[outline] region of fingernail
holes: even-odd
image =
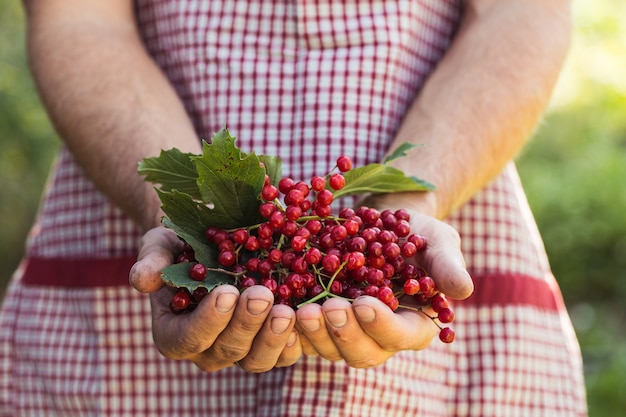
[[[297,332],[293,331],[292,331],[287,340],[286,345],[287,347],[294,345],[297,340]]]
[[[277,334],[281,334],[285,332],[291,323],[291,319],[285,318],[280,318],[276,317],[278,318],[273,318],[271,321],[271,326],[270,326],[273,333]]]
[[[299,322],[302,327],[306,330],[310,332],[313,332],[319,330],[320,326],[320,321],[316,319],[309,319],[307,320],[300,320]]]
[[[358,307],[354,307],[355,314],[357,317],[359,321],[367,323],[373,322],[376,317],[376,314],[374,309],[368,306],[356,306]]]
[[[262,313],[266,310],[269,305],[269,302],[265,300],[261,300],[251,299],[247,301],[247,308],[248,312],[254,315],[257,315]]]
[[[325,313],[326,318],[330,323],[333,327],[340,328],[346,325],[347,321],[347,314],[345,310],[333,310]]]
[[[229,293],[225,293],[218,296],[216,300],[216,309],[222,313],[226,313],[230,311],[235,305],[238,298],[237,294]]]

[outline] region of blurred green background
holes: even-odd
[[[546,117],[518,161],[519,169],[538,222],[555,273],[560,283],[583,350],[590,417],[613,417],[626,410],[626,337],[624,330],[626,289],[626,25],[620,24],[626,14],[626,3],[622,0],[578,0],[573,3],[574,33],[572,48]],[[45,180],[59,142],[38,100],[26,63],[24,51],[24,15],[19,1],[0,2],[0,183],[3,189],[0,199],[0,295],[23,254],[24,241],[35,215]]]

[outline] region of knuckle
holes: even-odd
[[[226,345],[218,343],[211,348],[214,352],[215,356],[226,362],[232,363],[240,360],[246,356],[249,351],[246,347],[241,346],[237,347],[230,345]]]

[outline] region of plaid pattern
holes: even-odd
[[[162,359],[151,341],[148,299],[126,286],[71,288],[25,285],[20,269],[7,292],[0,321],[0,416],[162,416],[410,416],[585,416],[585,396],[578,345],[512,164],[503,174],[448,220],[460,231],[469,268],[475,278],[477,291],[470,299],[455,304],[457,339],[451,346],[435,342],[423,352],[401,352],[382,366],[365,370],[347,368],[344,364],[304,357],[295,366],[254,376],[234,368],[206,375],[188,363]],[[357,166],[381,159],[412,99],[447,48],[462,13],[460,1],[428,0],[251,1],[241,2],[162,0],[136,0],[136,12],[147,47],[168,76],[183,99],[201,137],[206,138],[226,124],[241,140],[241,148],[283,157],[285,173],[299,179],[329,170],[338,154],[351,154]],[[29,259],[96,259],[133,256],[139,230],[100,195],[64,149],[61,154],[44,199],[39,219],[28,242]]]

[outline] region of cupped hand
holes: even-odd
[[[394,312],[375,297],[362,296],[352,302],[339,298],[331,298],[321,305],[315,304],[304,305],[297,312],[297,328],[300,333],[303,352],[308,355],[317,355],[333,361],[344,360],[349,366],[361,368],[379,365],[399,351],[408,350],[420,350],[426,348],[438,333],[439,329],[430,317],[420,312],[401,306],[416,307],[411,301],[410,297],[405,297],[400,300],[401,307]],[[469,297],[473,291],[472,279],[466,270],[458,233],[449,225],[432,217],[411,211],[411,224],[412,232],[425,236],[428,241],[426,250],[418,253],[413,260],[415,264],[424,268],[436,282],[438,289],[450,298],[461,299]]]
[[[151,230],[143,237],[137,263],[132,268],[130,274],[131,285],[139,291],[150,293],[152,312],[152,330],[155,343],[160,352],[170,359],[189,360],[205,371],[210,372],[237,365],[250,372],[264,372],[276,367],[292,365],[301,355],[301,347],[295,329],[295,312],[287,306],[273,305],[274,297],[270,290],[262,286],[251,287],[240,294],[236,287],[228,285],[219,286],[206,295],[192,312],[178,315],[171,312],[169,305],[174,289],[164,286],[160,277],[160,271],[173,262],[174,254],[180,251],[182,245],[174,233],[167,229],[160,227]]]

